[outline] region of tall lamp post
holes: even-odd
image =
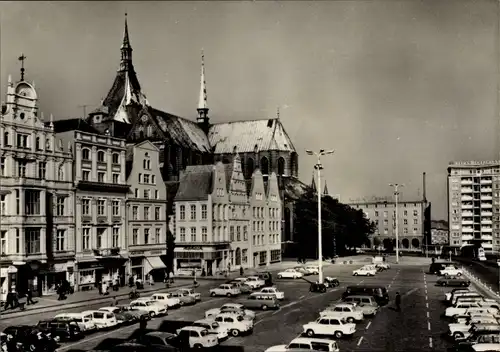
[[[323,262],[322,249],[322,233],[321,204],[321,194],[322,196],[321,187],[321,171],[323,168],[321,162],[321,156],[326,155],[332,154],[336,151],[332,150],[326,151],[322,149],[318,152],[314,152],[310,150],[305,150],[308,155],[313,155],[317,157],[317,163],[313,166],[317,171],[317,187],[318,209],[318,259],[319,283],[322,284],[323,282],[323,270],[322,266]]]
[[[398,208],[399,192],[399,188],[405,186],[402,184],[396,184],[398,183],[392,184],[392,182],[389,186],[394,188],[395,206],[395,225],[396,245],[396,262],[398,265],[399,261],[399,231],[398,216],[399,216],[398,212]]]

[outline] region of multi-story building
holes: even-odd
[[[448,201],[449,243],[451,247],[460,248],[464,246],[483,247],[487,253],[498,252],[500,247],[500,161],[463,161],[461,162],[451,162],[448,167]]]
[[[370,247],[377,247],[380,245],[386,249],[395,247],[396,241],[396,205],[394,201],[390,200],[385,200],[378,199],[371,201],[362,201],[348,203],[352,208],[362,210],[370,220],[374,222],[376,226],[375,232],[370,239]],[[423,227],[424,219],[424,211],[427,203],[424,200],[402,200],[398,202],[398,228],[399,250],[420,251],[422,247],[426,245],[424,238],[424,231]]]
[[[147,140],[140,143],[127,145],[127,181],[131,188],[127,198],[126,213],[126,224],[127,242],[129,257],[129,268],[126,272],[133,276],[144,279],[150,274],[157,281],[163,281],[165,265],[161,258],[166,254],[167,214],[167,189],[162,177],[158,162],[159,149]]]
[[[98,283],[118,277],[123,281],[125,280],[125,265],[128,260],[127,243],[127,231],[125,217],[125,204],[129,186],[126,179],[126,145],[124,140],[91,132],[92,128],[83,121],[75,120],[60,120],[56,124],[57,136],[71,145],[74,161],[74,180],[76,191],[75,217],[76,231],[76,264],[74,270],[76,274],[75,287],[82,290],[91,289]]]
[[[13,285],[19,293],[25,292],[29,286],[39,295],[53,293],[56,283],[65,279],[72,280],[74,264],[74,210],[72,206],[74,199],[72,171],[72,156],[65,143],[56,138],[51,115],[48,124],[38,113],[38,100],[37,93],[33,85],[24,80],[24,67],[21,71],[21,80],[14,84],[9,76],[6,101],[1,108],[0,128],[1,132],[0,165],[0,246],[1,290],[3,297]]]
[[[194,270],[204,271],[208,275],[215,275],[219,272],[233,269],[254,267],[280,261],[281,257],[281,218],[282,206],[276,174],[272,173],[265,187],[263,175],[258,169],[254,170],[251,186],[245,180],[240,160],[237,155],[230,164],[219,162],[214,165],[189,166],[181,174],[180,185],[174,200],[176,212],[175,227],[176,242],[174,267],[177,273],[190,273]],[[255,229],[250,228],[255,223]]]

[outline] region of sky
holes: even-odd
[[[26,54],[26,80],[35,81],[41,111],[58,119],[82,117],[84,104],[88,111],[98,106],[111,87],[119,63],[124,17],[127,11],[134,65],[144,92],[153,107],[194,120],[199,93],[201,49],[205,54],[206,77],[211,120],[216,122],[275,117],[279,106],[280,117],[299,154],[300,180],[310,184],[315,159],[305,154],[305,149],[334,149],[335,153],[323,158],[323,175],[331,194],[338,194],[344,203],[354,199],[391,196],[390,182],[404,184],[403,199],[422,197],[422,173],[427,172],[427,197],[432,203],[433,219],[447,219],[447,166],[451,160],[490,160],[499,158],[499,113],[498,109],[499,55],[499,9],[496,1],[374,1],[212,2],[104,2],[0,2],[0,91],[3,101],[8,74],[19,80],[19,54]]]

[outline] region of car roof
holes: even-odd
[[[314,338],[298,337],[300,338],[296,338],[291,341],[290,344],[293,343],[307,343],[314,342],[321,343],[325,343],[329,344],[335,342],[335,340],[318,338]]]
[[[166,332],[158,331],[151,331],[153,332],[149,332],[145,335],[151,336],[163,337],[174,337],[175,335],[176,334]]]
[[[203,318],[205,319],[200,319],[193,322],[196,323],[202,323],[211,324],[215,322],[215,320],[210,318]]]
[[[336,303],[332,306],[339,307],[351,307],[351,309],[353,305],[350,303]]]
[[[205,330],[206,330],[206,328],[197,326],[186,326],[180,329],[181,330],[189,330],[200,331],[198,332]]]
[[[103,313],[103,311],[95,310],[86,310],[88,311],[83,311],[82,314],[89,314],[97,312],[99,313]]]

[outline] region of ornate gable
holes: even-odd
[[[127,140],[132,141],[138,142],[147,139],[151,141],[164,141],[167,137],[162,130],[162,129],[146,108],[141,110],[138,114],[137,119],[133,123],[133,125],[127,137]]]

